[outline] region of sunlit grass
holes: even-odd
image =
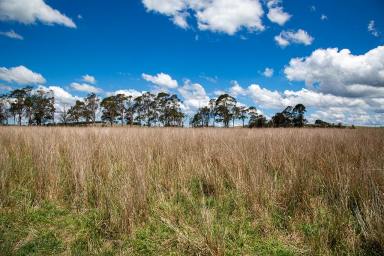
[[[30,255],[65,254],[170,255],[298,255],[383,254],[384,241],[384,129],[218,129],[102,128],[33,128],[1,127],[0,132],[0,205],[0,250],[6,254]]]

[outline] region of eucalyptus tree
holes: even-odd
[[[85,110],[87,117],[91,120],[94,125],[96,121],[96,115],[99,105],[100,100],[96,94],[95,93],[91,93],[89,94],[88,94],[84,101],[85,103]]]
[[[232,107],[232,119],[233,127],[235,127],[235,120],[240,118],[241,113],[240,112],[240,107],[239,107],[235,105],[235,106]]]
[[[68,116],[70,121],[74,122],[79,123],[82,118],[84,118],[84,115],[86,111],[84,111],[85,109],[85,104],[83,101],[77,100],[73,106],[68,110]],[[86,112],[85,118],[89,117],[89,116]]]
[[[121,118],[121,123],[122,127],[124,125],[126,109],[126,104],[127,96],[123,94],[117,94],[117,95],[113,97],[114,102],[115,100],[116,111],[119,118],[120,120]]]
[[[242,125],[244,128],[245,124],[245,119],[247,119],[247,115],[249,111],[247,107],[243,106],[240,106],[239,109],[239,119],[242,120]]]
[[[293,108],[292,112],[293,116],[293,123],[295,127],[303,127],[306,122],[306,119],[304,118],[304,114],[306,111],[306,107],[302,104],[298,104]]]
[[[216,109],[216,100],[218,99],[212,98],[214,99],[210,99],[208,105],[210,112],[210,119],[212,119],[213,120],[212,125],[214,128],[215,126],[216,118],[217,114]]]
[[[171,95],[167,93],[159,93],[156,98],[157,109],[158,115],[158,119],[162,124],[164,126],[182,126],[182,121],[184,117],[184,115],[181,110],[181,106],[180,108],[181,103],[180,99],[175,94]]]
[[[18,123],[21,127],[22,118],[25,112],[26,106],[25,104],[33,89],[30,85],[26,87],[20,89],[16,89],[10,92],[9,97],[11,99],[12,103],[11,102],[12,111],[14,115],[14,117],[18,116]]]
[[[119,107],[117,103],[116,96],[110,96],[105,98],[101,101],[100,105],[103,109],[102,110],[102,114],[101,119],[104,121],[109,122],[111,126],[112,126],[119,114]]]
[[[222,123],[223,121],[224,127],[229,127],[229,123],[233,115],[232,109],[235,107],[237,102],[236,99],[228,94],[221,94],[217,99],[215,103],[215,107],[217,116],[218,116],[217,120]]]
[[[46,91],[42,89],[40,89],[30,97],[32,104],[31,103],[32,109],[32,123],[36,124],[37,125],[41,125],[49,121],[54,121],[55,106],[53,105],[55,104],[54,97],[51,91]]]
[[[5,95],[0,95],[0,125],[5,124],[7,123],[8,119],[8,112],[7,105],[8,107],[7,96]]]
[[[156,121],[157,116],[157,112],[156,101],[155,95],[149,92],[145,92],[140,96],[136,98],[135,99],[134,108],[136,112],[137,116],[136,115],[136,120],[141,124],[143,123],[149,127],[152,125],[152,122]]]
[[[126,98],[126,114],[127,124],[128,124],[132,126],[134,121],[134,113],[135,115],[134,106],[134,100],[132,95],[128,95]]]
[[[64,124],[65,125],[70,121],[70,117],[68,113],[67,106],[68,105],[64,104],[62,109],[59,113],[60,122]]]

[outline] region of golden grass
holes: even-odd
[[[0,208],[13,208],[27,197],[34,206],[46,201],[58,202],[75,211],[82,211],[96,208],[102,212],[109,229],[119,233],[130,234],[148,222],[154,212],[164,224],[175,231],[179,244],[188,244],[201,254],[226,254],[225,235],[212,235],[209,230],[219,211],[197,205],[200,224],[193,226],[192,222],[179,217],[180,212],[169,203],[177,196],[194,197],[193,183],[201,193],[204,202],[210,198],[225,200],[229,193],[235,193],[250,213],[253,225],[261,237],[273,237],[293,248],[296,253],[311,254],[360,254],[366,252],[380,252],[384,246],[384,129],[211,129],[143,128],[70,128],[0,127]],[[206,227],[206,233],[198,232]]]

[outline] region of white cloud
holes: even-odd
[[[251,31],[256,30],[262,31],[264,28],[261,19],[264,13],[261,5],[258,0],[239,0],[235,1],[229,0],[216,0],[212,1],[201,1],[204,6],[196,11],[196,15],[199,29],[226,33],[230,35],[234,34],[242,28],[245,28]]]
[[[319,49],[314,51],[309,57],[303,58],[295,58],[290,60],[289,64],[284,71],[287,77],[291,81],[304,81],[309,88],[314,88],[318,91],[326,93],[330,93],[335,95],[353,97],[384,97],[384,46],[379,46],[362,55],[352,55],[349,49],[338,50],[337,48]]]
[[[322,14],[320,18],[323,22],[324,21],[328,19],[328,17],[324,14]]]
[[[77,96],[74,96],[59,86],[49,86],[47,87],[43,86],[39,86],[38,89],[42,89],[45,91],[52,91],[55,98],[55,107],[58,113],[61,111],[63,111],[64,107],[68,110],[70,106],[74,105],[76,101],[77,100],[81,100],[83,99]]]
[[[243,95],[246,93],[246,90],[245,90],[241,87],[237,81],[232,81],[232,85],[230,89],[230,94],[234,96]]]
[[[300,29],[295,32],[296,31],[282,31],[279,35],[275,36],[275,40],[281,47],[285,47],[293,43],[298,44],[311,45],[314,39],[313,37],[308,34],[309,33],[301,29]]]
[[[188,28],[189,26],[186,19],[190,14],[197,19],[198,29],[224,33],[232,35],[243,28],[247,29],[251,31],[257,30],[261,31],[265,29],[260,18],[265,14],[259,1],[260,0],[239,0],[235,1],[229,0],[213,0],[209,1],[203,0],[143,0],[142,2],[148,11],[153,11],[170,17],[175,24],[183,28]]]
[[[71,19],[64,15],[59,12],[58,10],[54,9],[45,3],[44,0],[0,0],[0,20],[7,21],[17,21],[26,24],[32,24],[38,21],[48,25],[57,24],[66,26],[72,28],[76,28],[75,23]]]
[[[291,15],[285,12],[284,13],[283,7],[280,6],[281,2],[280,0],[269,0],[267,4],[267,5],[269,9],[267,16],[270,21],[278,24],[281,26],[283,26],[291,17]]]
[[[379,32],[378,32],[376,27],[375,22],[376,21],[372,20],[368,23],[368,32],[370,32],[373,36],[378,37],[379,37]]]
[[[189,13],[178,13],[178,14],[173,16],[172,20],[174,23],[175,24],[180,27],[184,29],[190,28],[189,27],[187,20],[188,14]]]
[[[172,79],[173,78],[169,75],[164,73],[160,73],[154,76],[143,73],[142,76],[143,79],[152,83],[162,88],[166,89],[170,89],[177,88],[178,86],[178,84],[176,80]]]
[[[259,106],[267,108],[279,109],[283,106],[282,99],[282,97],[278,91],[271,91],[265,88],[262,88],[260,85],[256,84],[251,84],[247,89],[248,94],[253,101]]]
[[[384,97],[370,98],[353,98],[324,93],[304,88],[296,91],[292,90],[286,90],[281,92],[264,88],[257,84],[252,84],[246,88],[241,87],[238,83],[234,83],[230,89],[230,93],[235,96],[240,95],[248,97],[254,102],[258,109],[272,109],[279,112],[288,106],[294,106],[299,103],[304,104],[310,112],[308,118],[312,123],[317,119],[321,119],[330,122],[338,123],[339,122],[351,124],[371,125],[376,124],[383,124],[382,120],[380,121],[379,117],[384,117]]]
[[[87,74],[83,76],[82,77],[82,81],[87,82],[85,83],[95,84],[97,82],[94,76],[92,76]]]
[[[23,36],[22,36],[14,31],[15,30],[9,30],[11,31],[4,32],[0,32],[0,36],[1,35],[8,37],[12,39],[22,40],[24,39]]]
[[[41,84],[46,82],[45,78],[40,74],[39,73],[35,73],[24,66],[17,66],[19,67],[14,67],[10,68],[0,67],[0,80],[17,83],[18,84]]]
[[[203,86],[197,83],[192,83],[188,80],[186,80],[183,86],[178,88],[178,91],[182,97],[183,105],[182,103],[183,109],[186,113],[190,113],[194,111],[199,108],[207,105],[209,101],[209,99]]]
[[[72,82],[70,86],[74,89],[78,91],[86,92],[91,93],[98,93],[102,92],[102,89],[88,84],[86,83],[82,83],[82,84],[74,82],[73,84]]]
[[[108,96],[122,94],[126,96],[132,96],[134,98],[141,96],[143,93],[144,92],[140,92],[134,89],[123,89],[119,90],[112,92],[107,93]]]
[[[265,68],[265,69],[263,73],[264,76],[267,77],[272,77],[274,73],[274,69],[272,68],[268,68],[269,67]]]

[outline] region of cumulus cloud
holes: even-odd
[[[274,73],[274,69],[272,68],[268,68],[269,67],[265,68],[265,69],[263,73],[264,76],[267,77],[272,77]]]
[[[57,111],[57,116],[65,107],[67,111],[68,110],[70,106],[74,105],[77,99],[78,100],[82,100],[82,98],[75,96],[71,94],[61,87],[59,86],[44,86],[40,85],[37,89],[42,89],[45,91],[52,91],[55,98],[55,107]]]
[[[241,87],[237,81],[232,81],[232,85],[230,89],[230,94],[234,96],[243,95],[246,93],[246,90],[245,90]]]
[[[66,26],[72,28],[76,28],[75,23],[71,19],[64,15],[59,12],[58,10],[54,9],[45,3],[44,0],[0,0],[0,20],[7,21],[17,21],[26,24],[32,24],[38,21],[48,25],[57,24]]]
[[[92,76],[87,74],[83,76],[82,77],[82,81],[87,82],[85,83],[95,84],[97,82],[94,76]]]
[[[141,96],[143,93],[144,92],[140,92],[134,89],[123,89],[119,90],[112,92],[107,93],[108,96],[122,94],[126,96],[132,96],[134,98]]]
[[[44,84],[46,81],[44,77],[40,74],[32,71],[24,66],[19,66],[15,67],[9,68],[4,67],[0,67],[0,80],[11,82],[24,85],[25,84]]]
[[[102,89],[86,83],[82,83],[82,84],[74,82],[73,84],[72,82],[70,86],[74,89],[78,91],[86,92],[91,93],[98,93],[102,92]]]
[[[209,1],[203,0],[142,0],[143,3],[147,10],[159,13],[170,17],[175,24],[183,28],[188,28],[189,26],[186,18],[191,15],[196,18],[198,27],[201,30],[206,30],[225,33],[231,35],[243,28],[247,29],[251,31],[258,30],[260,31],[265,30],[261,20],[264,12],[259,0],[239,0],[235,1],[229,0],[213,0]]]
[[[164,73],[160,73],[156,75],[151,75],[143,73],[142,76],[143,79],[156,85],[162,88],[167,89],[173,89],[178,87],[178,84],[176,80],[172,79],[173,78],[169,75]]]
[[[304,81],[309,88],[316,88],[316,90],[326,93],[330,93],[335,95],[353,97],[383,97],[384,89],[384,46],[380,46],[360,55],[353,55],[350,50],[344,49],[339,51],[337,48],[319,49],[314,51],[310,56],[303,58],[295,58],[290,60],[289,65],[285,68],[284,72],[287,78],[291,81]]]
[[[376,21],[372,20],[368,23],[368,32],[372,33],[370,34],[376,37],[379,37],[379,33],[376,27],[375,22]]]
[[[338,123],[339,122],[351,124],[371,125],[383,123],[378,117],[384,117],[384,97],[377,96],[374,98],[368,98],[364,97],[354,98],[330,94],[304,88],[297,90],[286,90],[282,92],[265,88],[258,84],[252,84],[246,88],[240,86],[236,81],[229,90],[232,95],[249,97],[257,107],[259,109],[269,109],[277,111],[281,111],[288,106],[294,106],[300,103],[304,104],[310,111],[308,118],[312,123],[317,119],[321,119],[328,122]]]
[[[267,16],[270,21],[278,24],[281,26],[283,26],[291,17],[291,15],[285,12],[284,13],[283,7],[279,6],[281,5],[281,1],[279,0],[269,0],[267,3],[267,5],[269,9]]]
[[[183,105],[182,103],[183,109],[186,113],[190,113],[201,107],[202,107],[208,104],[209,100],[209,98],[204,88],[201,84],[195,83],[190,82],[192,81],[186,80],[183,86],[179,87],[178,91],[182,97]]]
[[[22,36],[14,31],[15,30],[9,30],[11,31],[1,32],[0,31],[0,35],[13,39],[19,40],[23,40],[24,39],[23,36]]]
[[[314,39],[313,37],[308,34],[309,33],[301,29],[300,29],[296,31],[283,31],[278,35],[274,37],[274,38],[278,45],[282,46],[280,47],[285,47],[291,44],[298,44],[311,45]]]

